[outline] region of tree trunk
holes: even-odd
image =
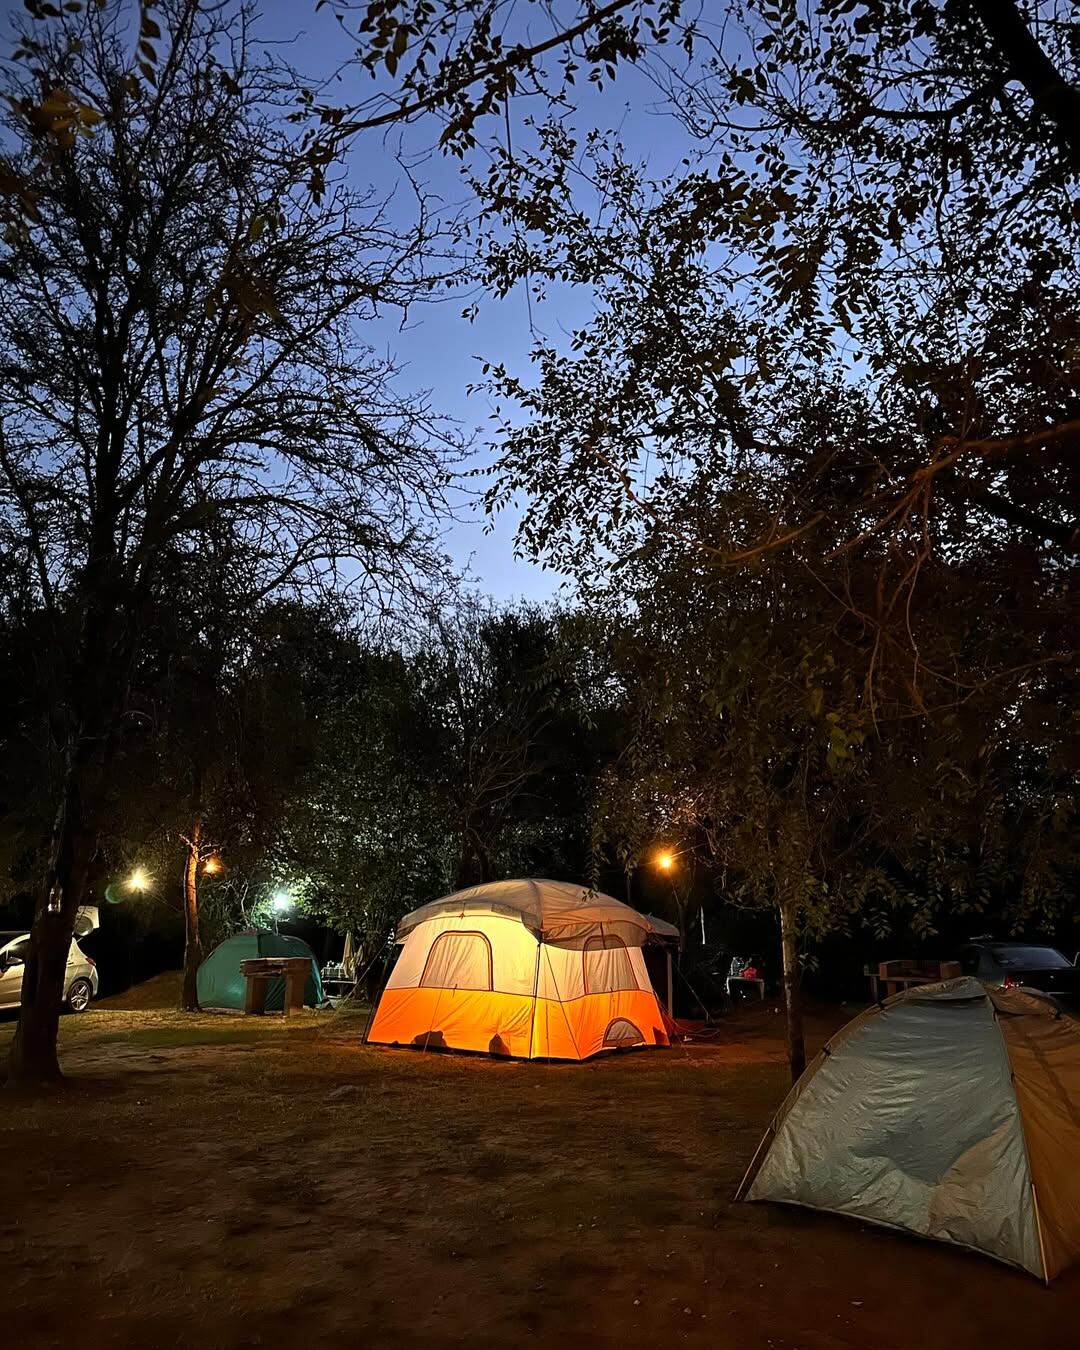
[[[64,980],[76,915],[84,902],[90,864],[96,849],[96,813],[93,801],[100,769],[101,746],[93,746],[85,757],[77,744],[70,753],[63,794],[54,830],[51,866],[39,893],[23,975],[19,1019],[7,1060],[7,1080],[12,1086],[30,1088],[61,1079],[57,1051],[59,1019],[65,991]],[[89,738],[81,738],[83,751]]]
[[[1080,89],[1068,81],[1063,73],[1055,67],[1029,26],[1027,19],[1014,0],[968,0],[969,7],[979,17],[1002,63],[1025,88],[1037,113],[1051,123],[1060,148],[1075,170],[1080,170]]]
[[[676,887],[672,883],[672,892],[676,910],[677,925],[679,932],[679,952],[687,952],[689,945],[689,917],[688,908],[683,902]]]
[[[456,876],[456,889],[462,889],[479,884],[485,884],[495,879],[490,858],[479,833],[472,825],[467,823],[462,831],[461,848]]]
[[[60,1080],[57,1041],[66,967],[77,911],[86,902],[88,874],[97,846],[107,773],[115,757],[120,711],[125,703],[134,649],[131,632],[113,594],[115,557],[105,556],[88,565],[90,600],[80,636],[79,653],[69,672],[68,695],[74,728],[68,742],[64,776],[53,835],[50,864],[38,896],[23,976],[19,1020],[7,1059],[7,1082],[14,1088],[30,1088]]]
[[[201,816],[196,812],[187,843],[184,876],[184,899],[185,933],[184,968],[181,1002],[181,1011],[200,1012],[197,988],[197,972],[202,962],[203,952],[199,930],[197,886],[202,823]]]
[[[495,879],[494,872],[489,853],[478,837],[475,841],[475,851],[480,871],[480,884],[488,884]]]
[[[797,1081],[806,1067],[806,1056],[799,972],[798,967],[796,939],[796,908],[791,902],[781,902],[780,909],[783,983],[786,1020],[786,1049],[793,1083]]]

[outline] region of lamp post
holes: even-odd
[[[190,835],[181,836],[186,848],[183,884],[185,928],[184,973],[180,1005],[183,1011],[196,1012],[200,1010],[198,995],[198,971],[203,959],[203,950],[199,928],[199,906],[198,881],[200,873],[203,877],[219,875],[224,869],[219,857],[204,845],[202,814],[197,811],[194,815]]]
[[[678,891],[675,880],[678,859],[689,853],[691,849],[680,849],[676,850],[666,846],[661,846],[653,853],[651,861],[658,870],[669,877],[679,917],[680,935],[685,938],[683,927],[683,903]],[[704,906],[699,909],[702,946],[706,943],[704,916]]]
[[[659,847],[650,860],[658,869],[669,877],[679,918],[680,952],[682,952],[685,937],[684,926],[684,905],[677,888],[674,875],[678,859],[691,851],[691,848],[675,850],[668,847]],[[672,961],[670,948],[667,952],[668,995],[668,1013],[673,1019]],[[684,975],[684,979],[690,992],[705,1014],[706,1021],[711,1021],[711,1013]],[[705,942],[704,906],[700,908],[702,946]]]
[[[660,872],[668,875],[676,905],[677,914],[679,918],[680,951],[683,943],[682,908],[674,880],[673,872],[680,853],[665,847],[660,847],[653,856],[653,862]],[[674,1019],[673,994],[673,964],[670,943],[665,949],[667,982],[667,1010],[669,1018]]]

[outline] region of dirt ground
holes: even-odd
[[[1080,1345],[1080,1269],[1064,1274],[1051,1289],[984,1258],[827,1216],[731,1201],[731,1195],[785,1087],[780,1017],[768,1009],[740,1012],[710,1044],[618,1056],[584,1065],[531,1064],[363,1047],[356,1013],[308,1013],[290,1020],[182,1015],[149,1007],[145,996],[64,1020],[61,1045],[70,1086],[50,1099],[30,1103],[0,1096],[2,1344],[14,1347],[311,1347],[576,1346],[607,1347],[709,1346],[711,1350],[977,1350]],[[846,1017],[815,1018],[818,1042]],[[0,1054],[14,1027],[0,1021]]]

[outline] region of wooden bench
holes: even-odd
[[[270,981],[283,978],[285,983],[283,1006],[283,1015],[288,1017],[292,1011],[303,1007],[305,987],[311,973],[312,960],[307,957],[265,957],[243,960],[240,964],[240,970],[246,981],[244,1014],[262,1015],[265,1011],[267,989]]]

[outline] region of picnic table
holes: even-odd
[[[953,979],[959,977],[961,970],[959,963],[954,961],[920,960],[890,960],[879,963],[876,973],[867,966],[863,969],[870,982],[873,1001],[878,1001],[911,987]]]
[[[764,1000],[766,995],[766,987],[764,978],[740,976],[728,976],[725,983],[726,993],[732,998],[750,995],[751,989],[759,1000]]]
[[[283,978],[285,983],[283,1006],[283,1016],[288,1017],[292,1011],[303,1007],[305,987],[310,976],[312,963],[310,957],[280,957],[273,956],[247,959],[240,962],[240,970],[246,981],[244,1014],[262,1015],[265,1011],[267,989],[271,980]]]
[[[357,984],[355,977],[338,976],[333,974],[328,974],[325,969],[322,973],[322,981],[325,994],[328,1002],[335,1007],[342,1002],[352,996]]]

